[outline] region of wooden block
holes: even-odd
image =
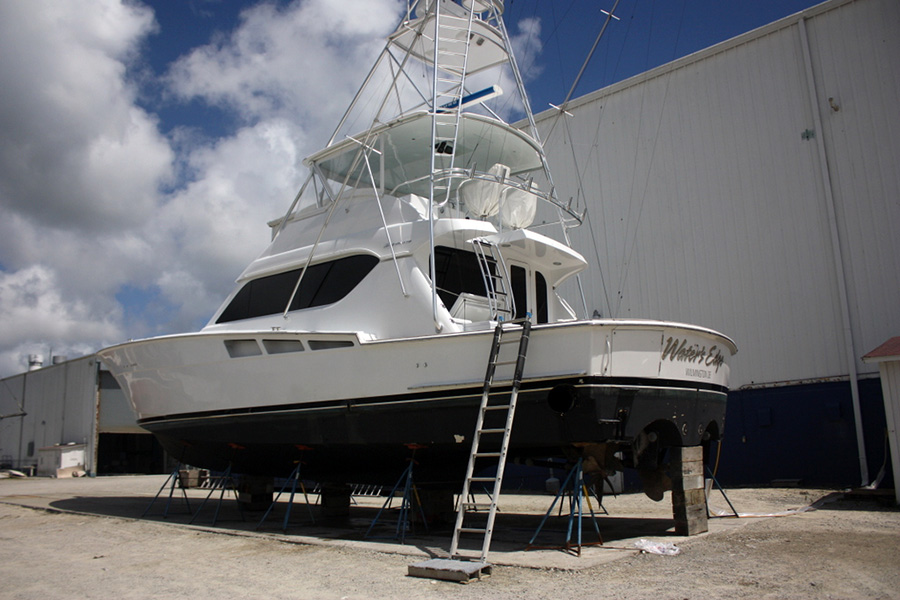
[[[695,461],[703,461],[703,446],[691,446],[689,447],[685,447],[675,448],[675,460],[672,462],[678,462],[683,463]]]
[[[697,517],[701,515],[706,515],[706,504],[700,505],[673,505],[673,517],[677,520],[684,520]]]
[[[673,489],[672,494],[672,498],[673,506],[677,505],[684,506],[705,505],[706,501],[705,490],[701,489],[695,489],[683,490]]]
[[[681,490],[704,489],[704,479],[702,475],[695,475],[679,478],[675,475],[672,476],[672,484],[673,490]]]
[[[451,559],[433,559],[413,564],[408,566],[408,575],[410,576],[468,583],[473,580],[478,580],[490,576],[492,569],[492,564],[481,562],[470,562]]]
[[[698,475],[703,475],[704,471],[704,463],[701,461],[682,462],[679,469],[681,476]]]
[[[675,521],[675,530],[676,534],[690,536],[708,532],[708,521],[705,503],[704,505],[687,507],[673,507],[673,514]]]

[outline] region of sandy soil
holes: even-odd
[[[60,512],[55,501],[41,509],[48,496],[3,482],[0,494],[0,598],[26,598],[237,598],[408,599],[603,598],[692,599],[707,598],[900,598],[900,509],[870,499],[847,497],[822,504],[819,509],[786,517],[731,520],[728,526],[713,526],[710,534],[677,541],[682,553],[676,557],[634,553],[632,541],[620,538],[590,552],[615,560],[570,559],[567,569],[552,567],[554,550],[535,553],[530,567],[499,566],[490,578],[467,585],[408,577],[406,573],[416,543],[395,554],[396,546],[356,543],[309,543],[310,538],[242,532],[227,528],[212,530],[173,523],[99,514]],[[823,492],[798,490],[740,490],[730,495],[739,511],[800,507]],[[605,501],[613,516],[628,509],[630,517],[661,510],[658,504],[628,498]],[[514,497],[505,505],[508,512],[524,508],[532,499]]]

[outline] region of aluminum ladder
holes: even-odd
[[[437,169],[452,171],[455,165],[455,157],[465,85],[469,49],[472,36],[472,26],[474,13],[470,10],[467,17],[459,17],[448,14],[442,14],[440,2],[434,7],[435,23],[434,38],[432,108],[433,114],[432,141],[432,178]],[[441,204],[449,200],[451,189],[450,180],[440,183],[434,182],[432,201]],[[464,32],[462,39],[454,34]]]
[[[516,314],[515,300],[509,285],[510,279],[506,264],[495,242],[482,238],[476,238],[471,241],[476,255],[484,283],[492,320],[512,322]]]
[[[450,560],[475,560],[486,563],[492,536],[519,390],[523,374],[531,327],[530,320],[524,319],[517,321],[500,321],[495,328],[468,466],[459,500],[457,515],[450,551]],[[513,366],[509,395],[492,393],[497,367]],[[497,459],[497,469],[495,475],[475,476],[476,462],[481,458]],[[463,555],[463,552],[474,552],[474,549],[459,549],[462,535],[481,536],[481,547],[477,556]],[[473,484],[489,488],[489,504],[478,504],[471,501]],[[502,347],[516,343],[517,355],[513,360],[501,359]],[[471,524],[473,514],[477,514],[487,508],[486,524]]]

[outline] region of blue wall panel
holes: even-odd
[[[719,482],[726,486],[770,484],[778,480],[797,480],[803,486],[854,487],[861,483],[850,386],[849,382],[823,382],[813,384],[732,391],[729,395],[724,439],[718,474]],[[861,405],[870,479],[876,476],[885,459],[885,419],[879,379],[866,379],[859,382]]]

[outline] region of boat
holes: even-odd
[[[727,336],[701,326],[647,319],[589,317],[578,279],[589,263],[568,243],[568,231],[582,222],[585,212],[559,199],[503,20],[503,0],[424,0],[409,2],[399,24],[325,147],[304,160],[310,174],[283,216],[270,222],[272,242],[240,275],[232,292],[201,331],[130,341],[98,352],[127,395],[142,427],[154,433],[169,454],[186,464],[252,475],[285,476],[302,462],[304,478],[325,482],[392,483],[415,455],[417,483],[458,489],[472,455],[482,399],[516,398],[515,415],[507,425],[506,462],[546,464],[554,458],[581,459],[602,475],[633,467],[660,498],[666,451],[674,447],[709,445],[723,435],[730,360],[737,347]],[[496,359],[501,335],[513,335],[524,361],[511,367]],[[583,297],[573,305],[563,298],[564,290]],[[527,352],[520,341],[527,331]]]

